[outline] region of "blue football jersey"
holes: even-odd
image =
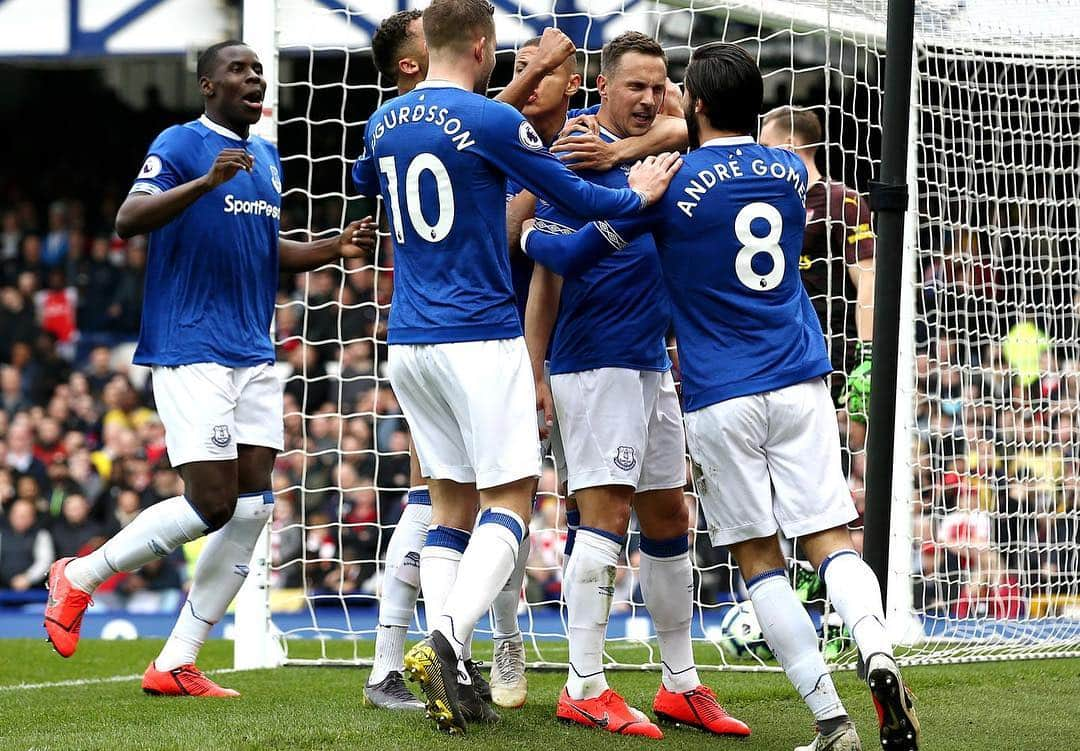
[[[648,231],[655,239],[665,282],[670,295],[679,352],[685,410],[693,411],[727,399],[778,389],[827,374],[831,369],[820,324],[801,281],[798,263],[804,234],[807,173],[800,159],[789,151],[762,147],[748,137],[714,139],[688,154],[663,199],[636,220],[592,223],[569,239],[534,232],[526,239],[528,253],[541,263],[557,266],[568,258],[599,258],[615,249],[618,256],[631,238]]]
[[[633,217],[642,209],[642,197],[628,189],[612,190],[582,181],[548,152],[532,126],[512,107],[440,81],[427,81],[377,110],[368,121],[364,137],[364,152],[353,168],[353,180],[361,195],[381,194],[388,211],[395,251],[395,295],[390,314],[388,337],[390,344],[424,344],[518,337],[523,332],[511,282],[505,215],[506,177],[511,177],[524,188],[566,207],[576,206],[584,217]]]
[[[610,367],[655,371],[666,371],[671,364],[666,351],[665,337],[671,321],[670,302],[661,282],[662,274],[652,235],[643,233],[618,253],[606,256],[582,274],[565,276],[550,351],[550,373],[555,374]],[[572,234],[589,220],[538,199],[535,226],[538,231],[558,234]],[[630,164],[625,164],[604,172],[581,171],[582,178],[609,187],[626,187]],[[601,129],[600,137],[609,143],[618,138],[609,132]]]
[[[510,260],[511,280],[515,298],[515,302],[522,325],[524,328],[525,313],[534,265],[534,261],[522,252],[511,253]],[[517,195],[525,189],[512,179],[507,179],[506,198],[508,204]],[[587,109],[570,109],[567,114],[568,119],[584,114],[595,114],[599,108],[599,104]]]
[[[255,158],[252,172],[242,171],[199,198],[173,220],[150,234],[141,329],[134,359],[135,364],[169,366],[210,362],[233,368],[274,362],[274,350],[270,335],[278,276],[278,250],[282,180],[283,171],[276,147],[259,137],[242,138],[205,117],[164,130],[155,140],[130,192],[157,194],[205,175],[222,149],[243,147]]]

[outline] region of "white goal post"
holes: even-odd
[[[906,664],[1080,655],[1080,13],[1073,3],[1032,0],[1023,11],[1005,0],[920,0],[916,6],[916,49],[913,67],[908,170],[909,198],[903,263],[890,548],[887,623]],[[373,638],[382,556],[404,488],[400,475],[402,423],[385,376],[385,323],[393,282],[388,239],[370,261],[329,267],[283,284],[275,336],[292,400],[286,406],[287,445],[274,480],[280,508],[256,550],[249,578],[236,602],[235,667],[365,662],[361,640]],[[767,106],[809,106],[820,118],[825,133],[818,161],[823,173],[865,195],[879,168],[886,0],[495,0],[500,52],[493,85],[506,85],[514,48],[555,21],[583,50],[586,105],[598,102],[594,79],[602,43],[627,28],[653,34],[666,49],[676,83],[694,46],[717,39],[744,44],[765,73]],[[370,63],[370,36],[376,24],[399,9],[426,6],[426,0],[244,0],[242,37],[259,52],[268,81],[265,116],[254,132],[279,143],[285,168],[282,232],[299,239],[335,230],[375,206],[358,200],[349,178],[366,117],[395,92]],[[522,624],[532,665],[563,664],[566,626],[557,591],[564,506],[546,477],[532,529],[534,543],[522,605]],[[746,594],[731,561],[701,533],[694,535],[695,641],[702,668],[775,670],[761,661],[732,660],[719,648],[723,612]],[[659,667],[651,623],[636,591],[636,533],[632,532],[620,574],[607,651],[610,667]],[[831,288],[822,298],[830,346],[853,352],[854,298],[843,288]],[[865,431],[842,413],[839,424],[853,496],[862,503]],[[853,667],[856,654],[839,629],[822,628],[822,647],[835,668]],[[794,563],[816,621],[828,622],[830,608]],[[374,520],[345,512],[362,503],[374,503]],[[424,624],[421,604],[409,636],[418,636]],[[317,644],[298,658],[291,646]]]

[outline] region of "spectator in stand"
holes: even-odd
[[[33,447],[33,432],[28,419],[13,419],[10,425],[7,437],[7,447],[6,464],[21,475],[31,475],[41,487],[47,484],[47,472],[44,464],[34,456]]]
[[[18,276],[16,280],[16,286],[28,298],[42,285],[47,269],[42,260],[42,242],[39,236],[33,234],[24,236],[21,262]]]
[[[57,201],[50,205],[48,215],[49,230],[46,236],[41,255],[41,259],[44,266],[50,269],[64,267],[70,248],[68,217],[67,208],[63,202]]]
[[[108,346],[101,345],[95,347],[90,351],[89,358],[84,374],[90,393],[97,398],[101,396],[105,387],[114,376],[114,372],[111,362],[111,351]]]
[[[9,418],[20,412],[28,410],[32,406],[23,389],[21,374],[18,369],[10,365],[2,365],[0,369],[0,410],[4,411]]]
[[[77,294],[76,289],[67,285],[64,269],[54,267],[48,271],[48,287],[37,293],[35,301],[41,328],[54,336],[60,348],[68,359],[74,359],[74,346],[78,336],[76,324]]]
[[[121,272],[109,261],[109,239],[101,236],[92,239],[89,256],[77,264],[75,277],[73,281],[78,291],[79,302],[77,319],[80,329],[91,344],[104,343],[112,343],[108,334],[110,324],[108,311],[121,279]]]
[[[33,309],[28,303],[26,298],[14,287],[5,287],[0,290],[0,361],[9,363],[13,345],[17,342],[29,342],[35,339],[40,329],[37,323]]]
[[[138,430],[150,420],[156,418],[156,414],[150,409],[140,404],[138,395],[129,379],[123,375],[114,375],[104,389],[102,395],[102,399],[107,409],[102,419],[104,430],[113,425],[119,425],[130,430]]]
[[[12,210],[4,211],[0,223],[0,284],[7,284],[7,268],[17,268],[19,256],[19,248],[23,233],[20,229],[16,212]]]
[[[61,517],[54,521],[51,527],[51,532],[55,547],[55,557],[82,555],[99,546],[108,537],[104,525],[90,517],[91,505],[81,493],[73,493],[64,498]]]
[[[292,496],[275,493],[276,498],[271,525],[271,571],[270,576],[271,586],[275,588],[292,588],[301,586],[301,560],[304,535],[296,514],[295,503]]]
[[[146,242],[144,236],[138,236],[128,241],[126,253],[126,267],[108,310],[108,315],[112,329],[118,341],[135,341],[139,335],[146,270]]]
[[[69,361],[60,356],[57,350],[57,337],[51,333],[42,331],[38,334],[31,352],[35,368],[32,381],[29,386],[29,396],[33,404],[44,406],[48,404],[59,387],[70,378],[71,368]],[[17,344],[13,349],[19,349]]]
[[[17,499],[12,504],[5,519],[0,522],[0,587],[23,591],[42,584],[49,568],[55,557],[53,543],[49,533],[38,522],[38,514],[32,502],[24,499]]]

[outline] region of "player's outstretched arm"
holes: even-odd
[[[542,80],[565,62],[576,50],[572,40],[560,30],[550,27],[545,29],[535,55],[521,73],[513,78],[495,99],[510,105],[519,111],[523,109],[532,93]]]
[[[341,258],[357,258],[374,250],[376,243],[376,226],[371,216],[351,223],[338,235],[321,240],[309,242],[298,242],[279,238],[279,263],[281,270],[291,272],[311,271]]]
[[[685,120],[679,117],[659,116],[649,131],[640,136],[628,137],[612,142],[607,142],[589,128],[583,118],[595,117],[590,115],[583,115],[569,122],[551,149],[568,167],[576,171],[586,170],[607,171],[618,165],[664,152],[684,150],[689,145]]]
[[[153,195],[142,192],[130,193],[118,210],[115,230],[120,237],[126,239],[138,234],[148,233],[165,225],[187,208],[199,198],[236,175],[241,170],[250,171],[254,164],[254,157],[244,149],[230,148],[221,151],[206,174],[170,189]]]
[[[590,223],[570,235],[549,233],[535,229],[533,219],[524,223],[521,244],[522,250],[535,261],[561,277],[570,278],[580,276],[605,257],[625,247],[631,239],[649,230],[652,219],[648,214],[636,219],[621,220],[611,223],[604,221]]]

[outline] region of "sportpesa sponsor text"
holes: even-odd
[[[243,214],[256,215],[262,215],[276,220],[280,219],[280,207],[262,199],[253,201],[238,199],[231,193],[225,196],[224,203],[224,213],[235,215]]]

